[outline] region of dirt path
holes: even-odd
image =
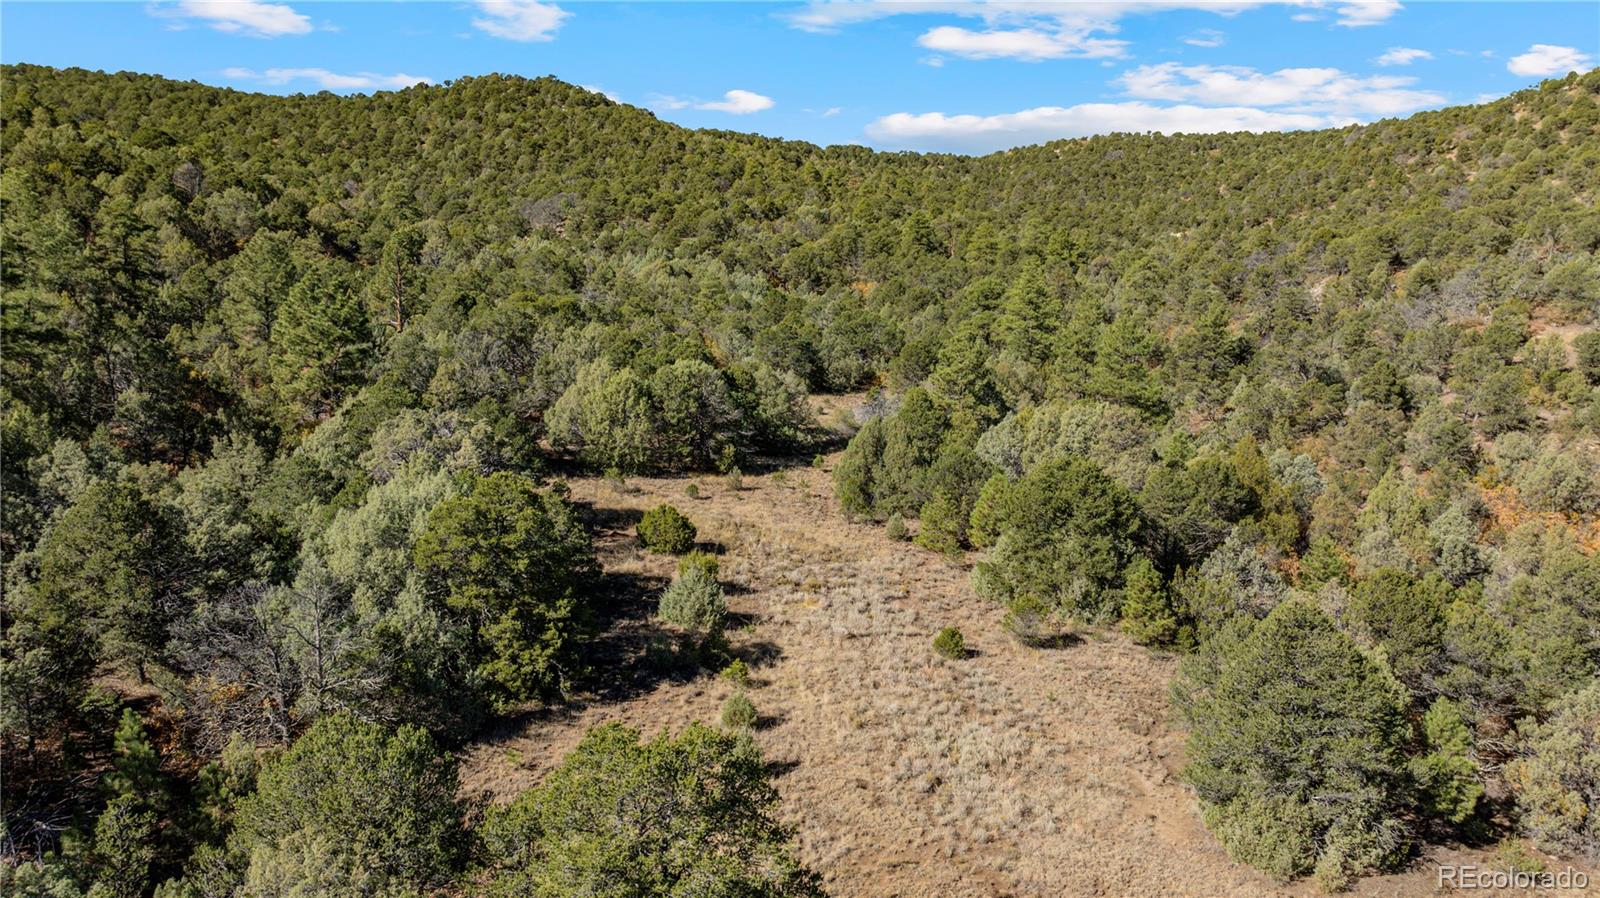
[[[597,478],[572,481],[573,495],[600,524],[599,545],[607,573],[647,590],[665,582],[673,561],[641,553],[630,534],[637,513],[666,500],[684,510],[700,528],[701,539],[721,544],[731,608],[751,622],[729,636],[736,648],[771,659],[756,667],[752,699],[767,722],[756,738],[778,768],[783,817],[796,828],[802,859],[821,873],[835,898],[944,898],[948,896],[1072,896],[1238,898],[1317,894],[1307,882],[1286,887],[1229,860],[1201,826],[1191,798],[1176,778],[1183,738],[1170,727],[1165,693],[1176,664],[1108,633],[1053,650],[1023,647],[1002,632],[1000,609],[974,596],[960,566],[914,546],[887,540],[880,527],[848,523],[838,513],[825,470],[799,468],[746,479],[737,493],[719,478],[634,479],[622,491]],[[650,734],[715,718],[731,686],[710,675],[690,680],[663,679],[562,715],[523,721],[471,748],[464,769],[465,787],[505,800],[533,783],[596,723],[619,719]],[[1432,865],[1407,874],[1362,881],[1359,895],[1435,895]],[[946,625],[960,626],[976,656],[957,663],[938,658],[929,647],[934,632]],[[698,483],[700,499],[685,496],[689,482]]]

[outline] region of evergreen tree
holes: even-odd
[[[729,735],[693,724],[676,737],[666,734],[641,744],[638,733],[614,723],[594,728],[560,766],[507,807],[492,812],[484,825],[483,840],[492,877],[489,895],[549,898],[579,894],[656,895],[745,895],[754,898],[822,895],[815,876],[800,866],[788,848],[789,833],[771,814],[778,800],[756,746],[746,737]]]
[[[559,693],[576,670],[576,641],[584,630],[587,610],[582,603],[597,570],[590,540],[569,503],[549,492],[540,492],[529,479],[505,471],[479,479],[470,494],[447,499],[434,507],[414,550],[414,565],[444,614],[460,619],[474,633],[469,655],[495,704],[502,705]]]
[[[1185,776],[1199,795],[1206,824],[1235,858],[1287,879],[1317,870],[1319,880],[1336,886],[1366,869],[1390,867],[1402,856],[1410,835],[1405,820],[1406,790],[1401,771],[1401,751],[1406,739],[1401,690],[1314,606],[1289,600],[1240,637],[1213,639],[1214,658],[1185,663],[1185,681],[1179,686],[1180,710],[1191,727]]]
[[[38,579],[34,592],[36,620],[59,622],[60,626],[72,628],[74,620],[86,622],[92,635],[97,635],[107,654],[133,664],[143,679],[149,665],[163,661],[170,626],[184,610],[183,577],[187,564],[176,526],[167,512],[150,501],[136,485],[118,481],[102,481],[86,488],[41,542]]]

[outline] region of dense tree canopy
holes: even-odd
[[[493,75],[364,96],[263,96],[152,77],[10,65],[0,99],[0,548],[6,558],[0,640],[0,748],[8,757],[5,851],[52,859],[7,875],[40,894],[148,894],[167,878],[173,895],[404,894],[452,881],[465,869],[447,748],[494,715],[557,701],[590,671],[597,568],[589,532],[552,473],[727,472],[824,451],[805,394],[860,391],[855,433],[832,469],[839,506],[961,563],[1024,635],[1052,616],[1121,628],[1151,650],[1191,652],[1181,697],[1193,732],[1193,782],[1214,831],[1234,855],[1286,877],[1314,871],[1328,884],[1395,861],[1420,833],[1506,823],[1479,800],[1505,786],[1522,812],[1510,825],[1562,850],[1594,850],[1582,776],[1600,648],[1600,337],[1600,73],[1577,74],[1491,102],[1332,130],[1274,134],[1108,135],[974,157],[866,151],[679,128],[566,83]],[[650,744],[607,729],[561,771],[570,793],[538,789],[493,825],[492,878],[504,890],[653,889],[660,894],[807,894],[748,746],[702,730]],[[612,819],[583,801],[639,795],[698,808],[677,830],[603,843],[570,815]],[[662,618],[712,636],[728,614],[715,572],[693,567],[661,599]],[[154,773],[114,691],[136,680],[163,729]],[[156,804],[111,787],[138,769],[167,791]],[[411,822],[376,831],[374,808]]]

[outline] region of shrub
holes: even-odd
[[[681,577],[691,569],[702,568],[714,580],[719,579],[720,569],[718,558],[713,554],[697,550],[693,550],[679,557],[677,568],[677,575]]]
[[[758,719],[758,714],[752,703],[743,691],[739,691],[728,697],[723,704],[720,717],[723,726],[730,729],[743,730],[754,727]]]
[[[1102,618],[1115,611],[1113,600],[1121,586],[1124,569],[1137,554],[1143,525],[1139,509],[1129,493],[1090,462],[1079,457],[1037,466],[1006,490],[997,519],[999,535],[988,558],[975,569],[973,583],[987,597],[1009,606],[1021,598],[1035,599],[1086,619]]]
[[[1516,872],[1533,873],[1543,873],[1546,869],[1546,864],[1536,851],[1532,850],[1525,840],[1516,838],[1505,838],[1498,844],[1492,858],[1492,862],[1495,868]]]
[[[1014,602],[1010,605],[1002,619],[1002,627],[1015,639],[1023,645],[1035,648],[1042,648],[1058,644],[1068,634],[1061,629],[1053,618],[1052,610],[1038,600],[1023,599]]]
[[[741,470],[736,466],[726,471],[725,480],[728,489],[732,492],[740,492],[743,488],[743,479]]]
[[[826,459],[824,455],[820,453],[814,455],[811,465],[814,469],[821,470],[825,468],[826,464]]]
[[[719,676],[740,687],[747,687],[750,682],[750,668],[744,660],[735,658],[721,672]]]
[[[681,554],[692,548],[697,532],[695,525],[684,515],[670,504],[662,504],[644,513],[638,525],[637,530],[640,541],[644,547],[652,551],[665,554]]]
[[[995,473],[981,487],[970,514],[967,537],[970,544],[979,549],[991,547],[999,535],[1000,518],[1004,497],[1010,483],[1004,474]]]
[[[945,627],[938,632],[933,640],[934,650],[943,657],[954,660],[959,660],[966,657],[967,650],[963,634],[957,627]]]
[[[705,566],[692,566],[678,575],[660,597],[658,613],[662,620],[684,629],[707,635],[720,634],[726,622],[727,611],[723,590]]]
[[[898,513],[894,513],[889,518],[885,526],[885,533],[888,538],[897,541],[905,541],[910,538],[910,534],[902,516]]]
[[[1508,767],[1508,778],[1514,789],[1525,830],[1540,846],[1552,851],[1581,853],[1591,858],[1600,857],[1600,779],[1593,774],[1600,766],[1600,679],[1554,703],[1551,719],[1542,724],[1529,724],[1523,734],[1526,753]]]
[[[687,498],[692,499],[698,499],[700,496],[700,490],[698,484],[694,482],[690,482],[685,487],[684,492]]]
[[[1592,331],[1575,337],[1573,343],[1577,358],[1577,369],[1589,383],[1600,385],[1600,331]]]

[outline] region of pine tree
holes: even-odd
[[[1170,591],[1148,558],[1138,558],[1128,567],[1123,595],[1122,628],[1137,644],[1162,646],[1170,645],[1177,639],[1179,632],[1179,621],[1173,605]]]

